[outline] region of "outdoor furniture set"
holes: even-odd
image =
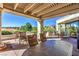
[[[19,35],[19,44],[23,43],[21,42],[26,42],[27,43],[28,41],[29,46],[34,46],[38,44],[38,43],[37,39],[38,41],[37,36],[36,34],[28,35],[24,32],[20,32]],[[46,36],[42,33],[41,32],[40,37],[41,42],[45,42],[46,40]]]

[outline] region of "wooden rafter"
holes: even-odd
[[[14,12],[13,13],[16,12],[15,14],[20,14],[21,15],[22,14],[23,16],[28,16],[28,17],[39,18],[41,17],[42,19],[51,18],[57,16],[65,15],[71,12],[73,13],[73,11],[72,10],[74,9],[74,11],[79,8],[79,4],[73,4],[71,3],[71,4],[70,3],[50,3],[50,4],[43,4],[43,3],[40,4],[39,3],[28,3],[27,4],[25,3],[25,4],[16,4],[14,3],[14,4],[5,3],[3,4],[3,8],[2,9],[5,9],[5,8]],[[15,6],[14,5],[15,4]],[[13,8],[14,7],[14,8]]]
[[[30,18],[39,19],[36,17],[34,17],[30,15],[25,14],[15,11],[4,8],[3,11],[3,12],[7,12],[17,15],[24,16]]]
[[[0,4],[0,8],[3,8],[3,4],[1,2]]]
[[[26,8],[25,6],[24,13],[25,13],[30,9],[36,5],[35,3],[30,6],[28,7],[30,8]]]
[[[39,7],[33,11],[32,10],[32,15],[39,12],[43,10],[53,4],[43,4],[43,5]]]
[[[52,11],[54,11],[60,8],[62,8],[70,4],[66,3],[65,4],[61,4],[57,5],[56,4],[52,6],[54,7],[49,8],[46,10],[37,15],[37,16],[44,15]]]
[[[78,13],[79,11],[79,9],[73,9],[75,10],[71,10],[60,13],[53,15],[52,15],[45,17],[42,18],[46,19],[51,18],[59,16],[63,16],[71,14]]]
[[[16,10],[17,6],[18,8],[19,3],[16,3],[14,6],[14,10]]]
[[[58,10],[56,10],[48,14],[42,16],[44,17],[48,17],[56,15],[65,13],[69,11],[69,12],[76,9],[79,9],[78,5],[79,7],[79,4],[73,4],[72,6],[72,4],[68,6]]]

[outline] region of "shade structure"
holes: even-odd
[[[11,13],[11,12],[17,14],[29,17],[37,18],[37,19],[41,18],[45,20],[45,19],[52,18],[54,17],[67,15],[79,12],[79,4],[77,3],[3,3],[2,6],[3,6],[3,10]],[[0,3],[0,5],[1,5],[1,4]]]

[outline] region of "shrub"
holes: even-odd
[[[17,30],[15,31],[14,32],[14,33],[25,32],[27,31],[21,30]]]
[[[2,35],[8,35],[13,34],[13,33],[9,31],[3,30],[2,33]]]

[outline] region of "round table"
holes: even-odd
[[[23,55],[24,56],[67,56],[72,55],[72,51],[73,47],[72,44],[69,43],[61,40],[46,40],[48,41],[38,44],[37,46],[31,47],[24,52]]]

